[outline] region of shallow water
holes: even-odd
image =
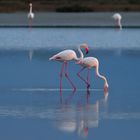
[[[140,33],[140,29],[126,29],[119,32],[113,29],[60,29],[33,29],[31,32],[27,29],[17,28],[11,29],[1,29],[0,39],[2,40],[0,43],[0,67],[1,65],[0,74],[0,133],[1,131],[0,139],[10,140],[11,139],[31,139],[35,140],[40,139],[44,140],[45,139],[78,139],[80,140],[84,138],[97,140],[101,139],[130,140],[132,139],[139,140],[140,119],[139,84],[140,58],[138,37]],[[75,65],[75,62],[70,62],[68,67],[70,76],[77,88],[77,92],[73,93],[69,84],[65,78],[63,78],[63,89],[62,96],[60,96],[59,87],[59,74],[61,67],[61,63],[48,61],[49,57],[61,50],[65,48],[73,48],[86,40],[92,48],[87,56],[96,56],[100,61],[100,72],[107,77],[109,84],[109,94],[105,96],[103,90],[103,81],[96,77],[94,70],[92,70],[90,76],[91,86],[91,90],[87,91],[84,83],[75,75],[82,67]],[[83,76],[86,76],[87,72],[83,72]],[[106,37],[102,35],[106,33]],[[133,35],[138,35],[134,37]]]

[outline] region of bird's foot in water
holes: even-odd
[[[73,93],[77,92],[76,91],[76,87],[73,87]]]

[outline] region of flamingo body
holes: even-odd
[[[112,16],[113,18],[117,23],[117,26],[121,29],[122,29],[122,25],[121,22],[122,18],[121,14],[117,13],[116,13]]]
[[[119,13],[115,13],[113,16],[114,19],[117,20],[121,20],[122,18],[122,17]]]
[[[96,67],[98,63],[98,62],[97,58],[93,57],[86,57],[84,58],[80,60],[79,60],[78,64],[83,65],[81,66],[89,68]]]
[[[62,51],[59,53],[51,57],[49,60],[54,60],[61,61],[65,61],[76,60],[77,56],[75,52],[76,51],[70,50],[65,50],[63,51]]]
[[[28,13],[28,18],[30,19],[34,19],[34,13],[30,12],[32,13]]]

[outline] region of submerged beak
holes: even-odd
[[[86,46],[85,51],[86,49],[86,54],[88,54],[89,50]]]

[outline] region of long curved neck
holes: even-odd
[[[96,73],[98,77],[104,80],[105,84],[109,85],[108,84],[106,77],[100,74],[99,71],[99,65],[97,65],[95,69],[96,69]]]
[[[81,47],[79,45],[78,50],[80,54],[80,58],[78,59],[83,59],[84,57],[82,50],[81,52]]]
[[[32,6],[30,6],[30,13],[32,13]]]
[[[79,45],[78,50],[78,51],[80,55],[79,59],[76,55],[76,57],[75,60],[78,61],[84,58],[83,52],[81,51],[81,47]]]

